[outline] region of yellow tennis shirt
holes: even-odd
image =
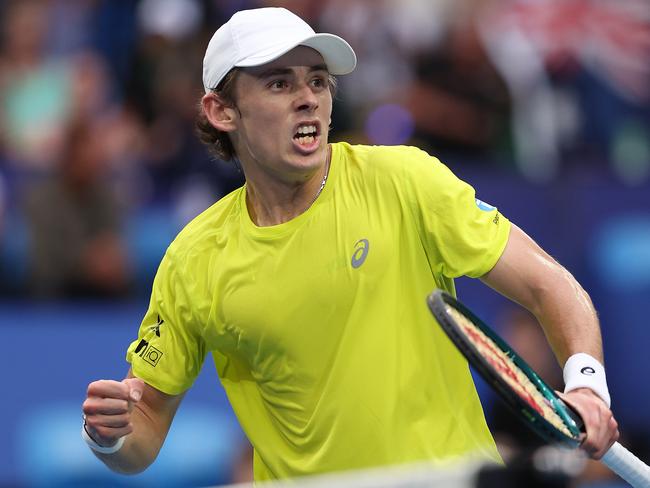
[[[244,186],[225,197],[192,221],[168,248],[154,282],[150,306],[127,356],[135,375],[167,394],[180,394],[192,385],[207,353],[211,352],[221,381],[234,410],[254,449],[254,472],[258,480],[428,460],[435,462],[469,454],[500,461],[466,363],[428,312],[426,297],[436,287],[454,293],[453,278],[462,275],[481,276],[493,267],[506,245],[510,224],[497,210],[476,200],[473,188],[455,177],[447,167],[421,150],[410,147],[370,147],[334,143],[328,181],[315,203],[300,216],[277,226],[257,227],[248,216]]]

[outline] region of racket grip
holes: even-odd
[[[602,458],[601,461],[619,476],[630,484],[634,488],[650,488],[650,467],[628,450],[616,441]]]

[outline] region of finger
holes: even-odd
[[[616,441],[618,441],[620,434],[618,430],[618,424],[611,413],[607,422],[605,422],[606,426],[604,429],[603,436],[605,440],[603,442],[603,447],[595,452],[593,456],[594,459],[599,459],[603,457],[609,450]]]
[[[129,434],[133,431],[132,425],[128,424],[127,426],[117,428],[100,425],[95,427],[87,426],[88,433],[94,441],[103,446],[109,446],[113,445],[122,437]]]
[[[89,384],[87,391],[87,394],[90,398],[91,396],[103,398],[112,398],[125,400],[129,400],[129,390],[128,386],[121,382],[113,380],[99,380]]]
[[[611,411],[602,408],[592,410],[585,424],[587,429],[587,438],[581,447],[594,459],[599,459],[608,451],[611,446],[618,438],[618,424],[614,419]]]
[[[126,385],[128,389],[128,396],[129,400],[135,403],[139,401],[142,396],[144,389],[145,385],[144,381],[138,378],[131,378],[123,379],[122,384]]]
[[[91,417],[86,417],[86,425],[96,430],[99,427],[108,427],[117,429],[122,428],[129,426],[131,418],[129,414],[123,413],[125,414],[113,415],[95,415]]]
[[[599,407],[595,408],[589,408],[587,399],[578,393],[570,394],[558,393],[561,399],[575,411],[576,411],[583,421],[584,428],[584,432],[581,437],[580,447],[591,457],[597,455],[602,448],[604,440],[603,437],[604,431],[601,419],[601,410]]]
[[[612,438],[613,442],[619,441],[618,440],[620,436],[620,433],[618,429],[618,424],[613,415],[610,419],[609,424],[610,432],[612,432]]]
[[[127,400],[108,398],[90,397],[85,400],[82,406],[83,413],[87,416],[98,414],[114,415],[129,412],[129,404]]]

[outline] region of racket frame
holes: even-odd
[[[496,333],[470,310],[448,293],[442,290],[436,290],[428,296],[427,301],[430,310],[445,333],[467,359],[472,367],[494,388],[509,407],[526,419],[525,423],[549,443],[559,444],[569,448],[579,447],[582,422],[555,393],[515,351]],[[550,408],[556,412],[573,436],[569,436],[562,432],[517,394],[480,352],[453,317],[446,310],[447,304],[465,316],[503,352],[521,371],[532,383],[548,403]]]

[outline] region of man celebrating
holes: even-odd
[[[191,386],[209,351],[236,415],[253,446],[256,481],[419,461],[437,462],[467,456],[500,462],[466,363],[431,320],[424,298],[438,287],[454,293],[454,278],[463,275],[475,277],[532,311],[540,321],[560,363],[567,363],[567,400],[583,417],[587,428],[583,448],[598,459],[618,437],[605,382],[599,326],[591,301],[572,276],[494,208],[475,199],[474,190],[436,159],[415,148],[354,146],[328,143],[334,78],[353,71],[357,59],[351,47],[336,35],[315,33],[305,22],[283,8],[266,8],[238,12],[212,36],[204,58],[202,112],[199,122],[203,138],[221,158],[238,160],[246,179],[245,185],[217,202],[188,225],[171,244],[155,277],[150,305],[127,356],[132,368],[124,381],[102,380],[89,384],[83,436],[102,461],[118,472],[141,472],[155,459],[185,391]],[[580,382],[574,366],[594,368],[588,382]]]

